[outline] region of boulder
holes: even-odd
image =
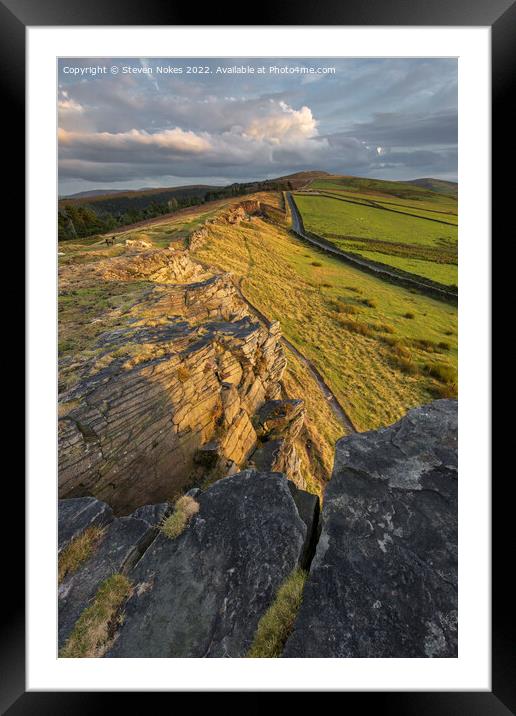
[[[120,519],[114,518],[105,527],[104,535],[91,556],[81,564],[78,570],[66,576],[60,584],[58,590],[58,608],[59,616],[58,637],[59,649],[63,646],[78,618],[94,597],[102,581],[116,573],[127,573],[143,553],[157,533],[157,526],[168,510],[168,504],[141,507],[132,515]],[[63,523],[63,534],[69,532],[69,527],[75,523],[74,515],[82,515],[77,510],[76,505],[80,500],[73,499],[59,501],[60,526]],[[89,514],[111,514],[107,505],[92,498],[83,498],[82,502],[90,501]]]
[[[411,411],[395,425],[377,431],[352,435],[337,442],[333,475],[325,493],[321,533],[298,617],[284,651],[283,657],[457,657],[457,401],[441,400]]]
[[[80,498],[73,498],[66,500],[60,500],[58,504],[58,552],[60,553],[74,538],[78,536],[90,527],[103,527],[113,520],[113,511],[107,504],[98,500],[93,497],[82,497]]]
[[[107,657],[244,657],[250,647],[260,618],[271,604],[280,585],[300,562],[309,530],[299,513],[285,477],[277,473],[263,474],[248,470],[220,480],[204,492],[189,493],[199,502],[200,508],[184,532],[174,540],[160,533],[130,575],[135,590],[124,608],[124,622]]]

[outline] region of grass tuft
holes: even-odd
[[[85,658],[102,657],[109,646],[116,625],[120,607],[131,594],[131,583],[125,575],[115,574],[102,582],[91,605],[84,610],[75,625],[71,634],[59,655],[64,658]]]
[[[62,581],[67,574],[74,573],[79,567],[84,562],[90,557],[103,538],[105,532],[105,528],[96,526],[92,526],[73,539],[61,553],[58,560],[58,584]]]
[[[255,637],[247,655],[250,658],[277,658],[281,656],[286,641],[292,630],[294,622],[301,604],[303,591],[307,575],[305,571],[297,568],[283,583],[279,589],[274,601],[259,621]]]
[[[160,527],[162,533],[171,539],[177,538],[185,529],[192,516],[198,512],[200,507],[198,502],[188,495],[184,495],[178,499],[175,505],[174,512],[166,518],[165,518]]]

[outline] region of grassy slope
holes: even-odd
[[[457,362],[457,310],[453,307],[381,281],[305,245],[282,227],[256,220],[239,226],[210,226],[211,238],[196,253],[199,259],[243,278],[243,290],[247,297],[269,317],[280,320],[284,333],[319,369],[359,429],[366,430],[389,424],[403,415],[408,408],[430,401],[438,394],[440,382],[428,374],[426,366],[434,364],[449,366],[454,376]],[[343,323],[343,315],[334,306],[338,302],[351,304],[356,312],[347,328]],[[413,370],[402,367],[395,352],[401,347],[409,356]],[[361,335],[354,330],[357,325],[368,331],[369,335]],[[425,349],[417,340],[430,341]],[[447,343],[446,347],[437,350],[438,343]]]
[[[332,241],[338,247],[425,277],[448,285],[457,284],[456,248],[457,244],[457,229],[455,225],[441,223],[399,212],[414,211],[413,209],[396,207],[396,212],[380,207],[353,204],[330,196],[304,195],[297,194],[295,198],[307,229]],[[442,217],[438,213],[435,218]]]
[[[202,261],[243,278],[243,291],[269,318],[279,318],[284,333],[319,369],[359,429],[370,429],[391,423],[413,406],[427,402],[437,396],[443,384],[422,366],[450,366],[452,375],[457,371],[457,313],[456,308],[378,280],[303,244],[283,226],[258,220],[240,225],[209,225],[211,237],[194,255]],[[77,356],[78,351],[87,353],[99,332],[130,319],[127,309],[149,286],[147,281],[87,286],[73,294],[61,296],[60,334],[61,352]],[[315,448],[312,458],[320,462],[320,472],[328,476],[332,465],[335,440],[344,432],[307,368],[287,350],[289,363],[284,380],[288,395],[305,399],[310,432]],[[118,238],[122,242],[127,238],[147,238],[157,246],[167,246],[172,236],[183,235],[210,216],[209,206],[203,210],[190,210],[187,215],[158,225],[126,232]],[[118,252],[120,246],[106,248],[89,238],[78,242],[67,242],[65,256],[60,257],[60,262],[96,260],[106,253]],[[262,197],[268,204],[280,206],[279,195],[268,194]],[[368,335],[361,335],[349,327],[365,327]],[[449,348],[436,349],[438,342],[449,343]],[[417,340],[433,341],[425,349]],[[66,380],[66,370],[61,371],[60,380]],[[415,315],[413,319],[403,317],[407,313]],[[111,306],[121,306],[121,314]]]

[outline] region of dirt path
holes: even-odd
[[[300,213],[290,192],[286,194],[290,210],[292,222],[292,231],[304,240],[324,251],[332,254],[366,272],[374,275],[381,279],[389,281],[407,288],[413,288],[425,294],[444,301],[456,303],[458,294],[432,282],[426,283],[405,272],[398,272],[388,269],[385,265],[372,262],[341,250],[320,238],[306,232]]]

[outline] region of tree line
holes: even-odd
[[[139,193],[121,196],[114,195],[83,202],[63,200],[59,202],[58,215],[58,241],[77,239],[113,231],[118,228],[171,213],[187,207],[201,205],[206,202],[238,196],[258,191],[291,190],[292,186],[291,181],[277,180],[247,183],[235,183],[222,188],[206,187],[171,190],[171,195],[166,192],[160,192],[155,194]],[[160,201],[155,198],[164,194],[167,199]]]

